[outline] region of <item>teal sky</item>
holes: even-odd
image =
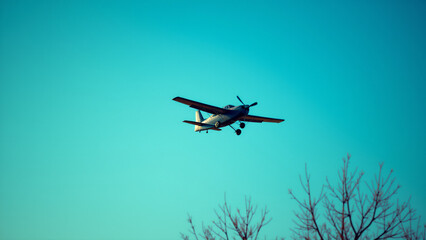
[[[186,215],[190,211],[197,226],[212,219],[214,209],[226,193],[232,206],[240,206],[247,194],[261,206],[268,205],[274,221],[264,229],[267,236],[289,236],[295,206],[287,192],[288,187],[301,194],[298,178],[307,163],[317,188],[327,175],[333,180],[347,151],[352,154],[352,165],[366,171],[366,180],[374,177],[380,162],[384,162],[386,171],[393,169],[402,188],[398,197],[404,201],[411,196],[413,207],[426,219],[426,125],[426,1],[363,1],[354,2],[329,1],[151,1],[0,1],[0,239],[176,239],[187,230]],[[193,126],[181,122],[195,119],[195,110],[170,99],[179,96],[219,106],[238,103],[237,94],[247,103],[260,102],[250,110],[253,115],[286,118],[282,124],[248,124],[239,137],[228,127],[221,132],[193,133]]]

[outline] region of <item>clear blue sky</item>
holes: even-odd
[[[300,194],[298,177],[307,162],[314,181],[321,182],[328,176],[333,179],[341,165],[341,159],[349,151],[353,157],[352,165],[364,170],[368,180],[378,171],[378,162],[384,162],[386,170],[394,169],[397,182],[403,186],[398,197],[405,200],[411,195],[413,207],[426,219],[426,157],[426,3],[422,1],[362,1],[358,2],[326,1],[173,1],[133,1],[0,1],[0,239],[177,239],[180,232],[187,230],[186,213],[191,212],[197,224],[211,220],[214,209],[226,193],[232,206],[239,206],[247,194],[261,206],[268,205],[274,220],[265,229],[266,236],[288,235],[295,205],[288,196],[288,187]],[[282,124],[248,124],[239,137],[229,127],[222,132],[194,133],[192,126],[181,122],[195,119],[195,110],[170,99],[180,96],[219,106],[238,103],[237,94],[247,103],[260,102],[250,112],[255,115],[286,118]]]

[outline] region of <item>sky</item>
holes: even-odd
[[[188,231],[186,217],[189,212],[198,227],[213,220],[215,207],[222,202],[225,194],[231,206],[241,208],[247,195],[260,207],[267,205],[273,220],[263,231],[266,237],[289,236],[296,204],[288,194],[289,187],[299,196],[303,196],[298,177],[307,164],[316,194],[327,177],[335,181],[345,155],[352,154],[351,168],[365,171],[365,181],[373,179],[383,161],[385,173],[392,169],[401,189],[396,197],[402,200],[410,199],[418,214],[426,218],[426,159],[426,2],[419,1],[221,1],[0,1],[0,239],[179,239],[179,233]],[[228,104],[238,105],[237,95],[247,104],[260,103],[250,109],[250,114],[287,119],[282,123],[248,123],[239,137],[228,127],[219,132],[195,133],[193,126],[181,121],[195,119],[195,109],[171,100],[179,96],[222,107]]]

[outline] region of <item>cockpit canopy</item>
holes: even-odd
[[[223,108],[225,109],[229,109],[234,107],[234,105],[227,105]]]

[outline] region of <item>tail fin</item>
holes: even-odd
[[[196,122],[200,122],[200,123],[204,121],[204,119],[200,111],[198,109],[195,114],[196,120]],[[194,131],[198,131],[202,129],[202,127],[201,126],[197,126],[196,124]]]
[[[200,122],[204,121],[204,119],[200,111],[198,109],[196,112],[196,122]]]

